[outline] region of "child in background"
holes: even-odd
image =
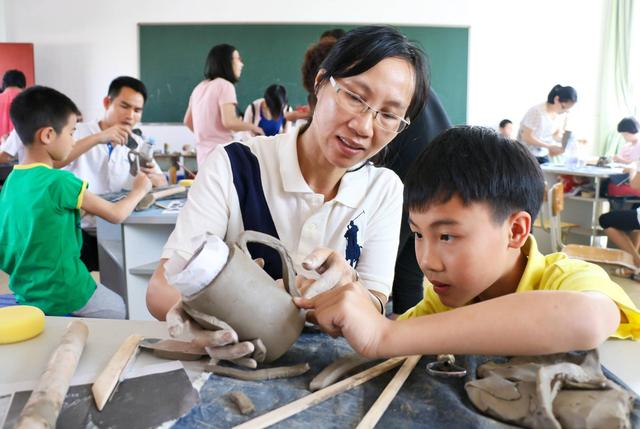
[[[9,112],[10,107],[13,100],[26,86],[26,79],[24,74],[18,70],[9,70],[4,73],[2,83],[2,90],[0,94],[0,140],[4,141],[7,135],[11,132],[14,127],[10,119]]]
[[[68,157],[75,143],[73,138],[78,110],[74,103],[66,96],[51,88],[36,86],[26,90],[16,97],[11,108],[11,117],[25,150],[24,164],[16,166],[0,192],[0,269],[10,275],[9,287],[14,293],[18,303],[39,307],[48,315],[58,316],[70,314],[75,316],[109,318],[125,318],[126,312],[122,298],[101,284],[96,284],[80,258],[82,239],[80,225],[80,209],[103,218],[113,223],[120,223],[132,212],[136,205],[151,188],[151,182],[144,173],[138,175],[128,196],[116,203],[106,201],[87,190],[87,182],[79,179],[72,172],[52,169],[54,162],[63,161]]]
[[[523,145],[515,145],[490,129],[481,127],[457,127],[444,132],[431,143],[415,162],[405,181],[405,203],[409,209],[410,225],[416,236],[416,256],[427,279],[423,300],[394,322],[375,311],[368,302],[367,294],[357,282],[329,290],[310,299],[294,298],[300,308],[309,309],[308,320],[316,322],[329,334],[345,336],[357,352],[369,357],[446,353],[500,355],[538,355],[596,348],[609,337],[640,339],[640,313],[626,293],[612,281],[601,267],[556,253],[545,256],[538,251],[535,239],[530,233],[532,221],[538,213],[544,193],[543,175],[535,159]]]
[[[500,121],[498,130],[501,135],[507,138],[512,139],[512,121],[508,119],[504,119]]]
[[[253,101],[246,109],[244,113],[244,121],[259,127],[263,130],[265,136],[272,136],[282,132],[286,132],[288,124],[285,117],[286,112],[291,110],[288,105],[287,94],[286,89],[281,85],[274,84],[268,87],[264,93],[264,97]],[[253,136],[249,132],[247,138]]]
[[[640,144],[638,144],[640,138],[638,134],[640,130],[640,125],[634,117],[625,117],[617,124],[617,130],[622,136],[626,143],[620,150],[618,154],[613,156],[613,161],[626,164],[630,164],[640,160]]]

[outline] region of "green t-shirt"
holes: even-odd
[[[80,309],[87,303],[96,288],[95,283],[80,257],[82,238],[80,226],[80,208],[87,184],[68,171],[52,169],[45,164],[16,165],[0,191],[0,268],[10,275],[9,288],[14,292],[18,303],[39,307],[46,315],[64,315]]]

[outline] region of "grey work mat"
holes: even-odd
[[[101,412],[96,409],[91,390],[91,384],[80,385],[70,387],[56,424],[56,428],[109,428],[118,429],[154,428],[167,421],[174,420],[189,411],[198,402],[198,393],[193,387],[184,369],[132,378],[123,381],[114,395]],[[13,428],[21,411],[29,398],[31,391],[15,392],[3,428]]]
[[[337,358],[352,352],[345,339],[335,339],[323,334],[306,332],[274,366],[296,364],[308,361],[312,368],[308,373],[295,378],[257,382],[243,381],[212,375],[200,391],[200,403],[175,423],[174,428],[227,428],[244,422],[309,394],[308,388],[310,380],[319,372]],[[496,358],[482,356],[460,356],[456,362],[467,368],[469,376],[459,379],[436,378],[427,374],[425,369],[426,363],[433,361],[434,355],[422,358],[376,427],[381,428],[472,428],[476,429],[513,427],[478,413],[468,399],[464,389],[465,382],[475,377],[475,369],[482,363]],[[380,394],[397,370],[394,369],[357,387],[318,404],[273,426],[277,428],[350,428],[356,426]],[[230,391],[240,391],[249,396],[257,410],[248,416],[241,415],[227,397]],[[636,399],[634,412],[632,416],[633,427],[640,426],[640,401]],[[619,381],[605,369],[605,374],[615,381]],[[367,367],[363,366],[353,372],[358,372]]]

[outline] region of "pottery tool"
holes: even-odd
[[[417,364],[421,357],[420,355],[416,355],[407,358],[401,367],[363,418],[355,429],[373,429],[375,426],[399,391],[410,374]]]
[[[186,188],[182,186],[176,186],[169,188],[150,192],[142,198],[135,208],[136,211],[144,210],[152,206],[157,200],[185,192]]]
[[[139,343],[140,348],[152,351],[154,355],[160,358],[175,360],[192,361],[198,360],[205,356],[208,356],[207,351],[201,346],[191,341],[184,341],[172,339],[146,338]]]
[[[54,351],[48,363],[45,371],[40,378],[37,386],[32,392],[19,417],[15,428],[20,429],[32,428],[55,427],[57,418],[62,407],[71,380],[83,351],[88,334],[88,326],[81,321],[75,320],[68,325],[59,345]]]
[[[406,358],[403,357],[399,358],[393,358],[327,387],[260,416],[255,418],[235,427],[237,429],[261,428],[270,426],[340,393],[360,385],[371,379],[376,377],[385,372],[400,365]]]
[[[139,344],[143,337],[139,335],[129,335],[120,346],[93,384],[91,389],[93,394],[97,409],[101,411],[114,393],[119,383],[125,378],[126,372],[126,368],[130,366],[135,359]]]
[[[45,324],[45,315],[38,307],[17,305],[3,308],[0,308],[0,344],[5,344],[23,341],[34,337],[38,335],[43,331]]]

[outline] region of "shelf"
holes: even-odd
[[[131,268],[129,269],[129,273],[133,275],[151,276],[155,271],[160,262],[161,261],[155,261],[150,263]]]

